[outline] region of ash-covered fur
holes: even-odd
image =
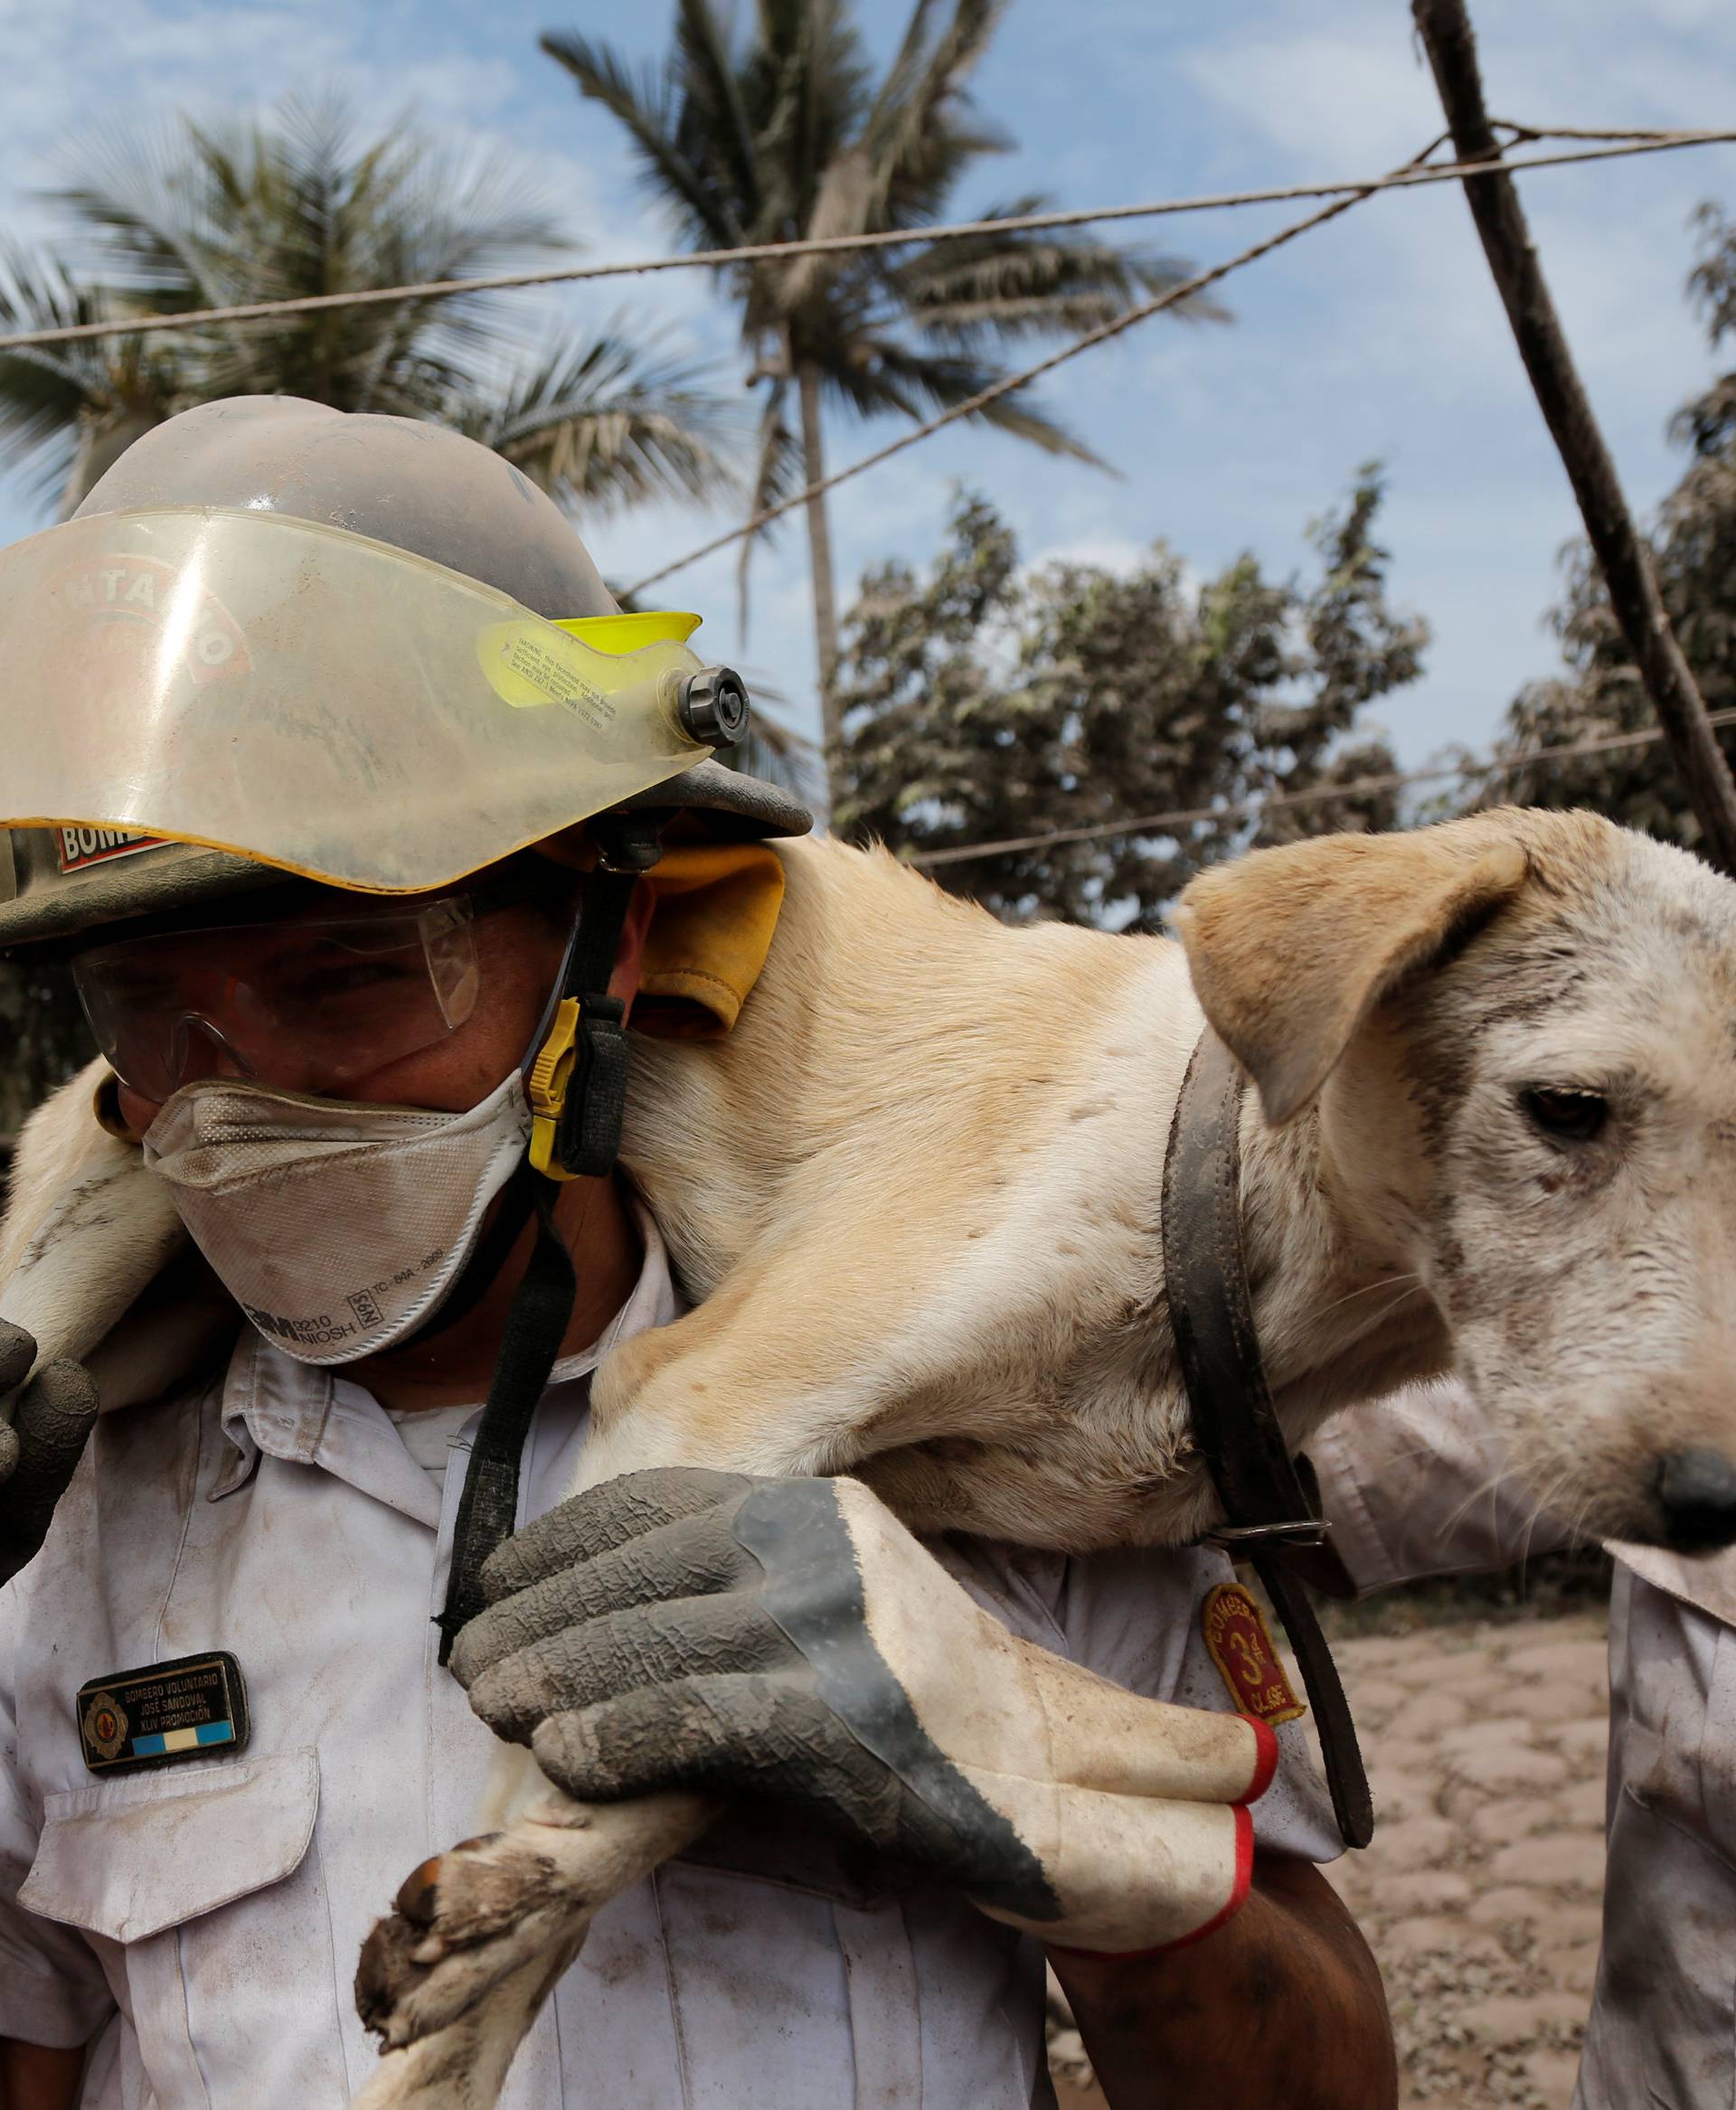
[[[238,1314],[197,1257],[192,1253],[166,1188],[144,1168],[139,1150],[106,1135],[92,1116],[92,1096],[108,1068],[99,1060],[34,1112],[21,1132],[12,1167],[8,1204],[0,1232],[0,1316],[28,1331],[37,1344],[35,1369],[62,1358],[83,1362],[95,1379],[105,1412],[155,1398],[195,1367],[235,1325]]]
[[[1008,931],[882,856],[823,843],[784,847],[789,894],[767,974],[727,1042],[640,1048],[626,1153],[699,1308],[616,1352],[598,1375],[584,1479],[680,1462],[779,1474],[854,1469],[920,1528],[967,1528],[1043,1546],[1183,1540],[1210,1525],[1216,1506],[1191,1444],[1164,1299],[1158,1210],[1168,1122],[1204,1011],[1256,1081],[1242,1111],[1244,1229],[1257,1320],[1278,1414],[1294,1446],[1330,1412],[1459,1361],[1519,1472],[1590,1531],[1645,1542],[1664,1533],[1652,1477],[1662,1452],[1694,1446],[1736,1455],[1736,888],[1685,855],[1586,815],[1504,811],[1402,836],[1331,838],[1260,852],[1195,881],[1177,916],[1184,946],[1050,927]],[[470,2110],[524,2025],[511,1926],[448,1936],[435,1878],[408,1979],[382,1992],[383,2024],[398,2044],[368,2093],[369,2110]],[[499,1839],[459,1850],[450,1880],[462,1899],[467,1856],[535,1851],[540,1777],[524,1753],[498,1769]],[[1605,1133],[1579,1144],[1542,1133],[1523,1096],[1533,1087],[1603,1092],[1612,1107]],[[607,1823],[650,1841],[677,1797],[609,1806]],[[576,1876],[562,1950],[572,1955],[605,1890]]]
[[[1399,1140],[1387,1153],[1410,1176],[1384,1181],[1385,1236],[1413,1252],[1466,1380],[1499,1433],[1517,1472],[1546,1503],[1593,1535],[1655,1544],[1662,1530],[1650,1478],[1661,1454],[1700,1446],[1736,1456],[1736,888],[1693,857],[1584,815],[1500,815],[1521,836],[1531,860],[1528,883],[1459,960],[1411,984],[1353,1047],[1334,1103],[1354,1109],[1363,1093],[1387,1103],[1394,1068],[1405,1078]],[[1609,1101],[1609,1123],[1595,1141],[1564,1145],[1538,1135],[1520,1095],[1537,1083],[1596,1091]]]
[[[1258,853],[1196,881],[1178,915],[1185,946],[1053,926],[1008,930],[891,860],[825,843],[785,846],[789,890],[769,972],[727,1042],[639,1047],[625,1154],[701,1307],[616,1352],[598,1381],[588,1483],[637,1465],[693,1462],[767,1472],[859,1471],[911,1522],[1063,1547],[1188,1539],[1211,1521],[1214,1504],[1191,1450],[1164,1305],[1158,1209],[1167,1124],[1205,1005],[1261,1088],[1244,1112],[1245,1217],[1257,1314],[1278,1410],[1295,1444],[1334,1408],[1459,1361],[1523,1474],[1594,1531],[1646,1541],[1661,1529],[1648,1478],[1660,1451],[1694,1445],[1735,1451],[1736,889],[1689,856],[1587,815],[1506,811],[1406,835],[1330,838]],[[1520,1097],[1529,1085],[1599,1088],[1613,1102],[1606,1136],[1568,1146],[1538,1133]]]
[[[1458,1361],[1519,1473],[1587,1531],[1655,1543],[1665,1534],[1653,1476],[1679,1448],[1736,1454],[1736,886],[1683,854],[1589,815],[1503,811],[1404,835],[1329,838],[1255,853],[1194,882],[1179,909],[1183,945],[1054,927],[1009,931],[883,856],[824,843],[779,846],[790,882],[764,978],[721,1043],[639,1042],[624,1155],[701,1305],[678,1323],[618,1349],[599,1372],[584,1478],[650,1465],[699,1463],[765,1474],[855,1470],[921,1529],[967,1528],[1039,1546],[1184,1540],[1213,1521],[1215,1503],[1189,1437],[1163,1291],[1159,1210],[1165,1139],[1203,1007],[1259,1091],[1242,1116],[1243,1214],[1256,1318],[1287,1436],[1297,1446],[1326,1414]],[[395,2041],[428,2035],[423,2054],[393,2053],[369,2105],[470,2105],[487,2100],[533,2003],[510,1903],[487,1927],[445,1923],[441,1889],[462,1903],[464,1863],[549,1860],[537,1825],[567,1824],[558,1803],[476,1847],[420,1891],[415,1936],[380,1948],[398,1960],[379,2011]],[[1609,1103],[1605,1131],[1583,1144],[1545,1135],[1525,1108],[1527,1088],[1583,1089]],[[667,1796],[611,1806],[595,1851],[611,1838],[616,1866],[667,1851]],[[571,1907],[551,1941],[573,1954],[609,1887],[575,1844]],[[519,1754],[502,1770],[509,1810],[542,1785]]]

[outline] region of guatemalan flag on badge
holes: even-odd
[[[93,1774],[120,1773],[195,1757],[227,1755],[246,1746],[250,1728],[244,1680],[236,1658],[226,1652],[215,1651],[92,1680],[79,1689],[75,1707],[85,1764]]]

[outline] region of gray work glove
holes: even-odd
[[[476,1711],[503,1738],[528,1745],[549,1779],[579,1799],[609,1800],[674,1787],[776,1798],[970,1896],[986,1911],[1066,1945],[1122,1952],[1156,1948],[1197,1931],[1239,1904],[1248,1884],[1252,1832],[1245,1806],[1270,1780],[1277,1747],[1263,1723],[1144,1700],[1013,1636],[967,1594],[865,1487],[852,1480],[771,1480],[684,1467],[631,1474],[578,1496],[508,1540],[483,1571],[490,1606],[459,1634],[451,1662]]]
[[[0,1422],[0,1584],[9,1580],[40,1550],[56,1505],[70,1482],[98,1417],[96,1383],[81,1364],[65,1361],[50,1363],[30,1377],[38,1352],[33,1336],[13,1323],[0,1320],[0,1402],[15,1394]]]

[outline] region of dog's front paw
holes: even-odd
[[[354,1986],[363,2022],[391,2049],[407,2046],[471,2014],[504,1980],[533,1965],[544,1965],[533,2009],[577,1955],[595,1913],[703,1829],[714,1807],[696,1796],[669,1794],[610,1805],[580,1805],[560,1797],[543,1801],[504,1830],[470,1841],[420,1866],[399,1890],[392,1915],[377,1923],[363,1946]]]
[[[571,1863],[577,1856],[547,1851],[548,1842],[574,1843],[548,1826],[524,1823],[468,1842],[421,1865],[400,1889],[392,1915],[377,1923],[363,1946],[355,1983],[357,2008],[365,2025],[392,2048],[409,2044],[470,2012],[505,1977],[540,1957],[548,1957],[558,1973],[571,1960],[595,1909]]]

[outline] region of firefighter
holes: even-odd
[[[740,1779],[748,1813],[606,1909],[533,2029],[506,2086],[509,2105],[1022,2105],[1045,2099],[1043,1930],[1117,2110],[1164,2101],[1384,2110],[1397,2084],[1373,1961],[1315,1865],[1337,1847],[1290,1708],[1274,1705],[1276,1780],[1236,1823],[1223,1924],[1171,1942],[1194,1870],[1184,1853],[1127,1851],[1113,1871],[1122,1936],[1109,1951],[1064,1942],[1077,1895],[989,1798],[959,1798],[944,1740],[915,1769],[864,1739],[849,1694],[816,1709],[767,1768],[768,1723],[754,1709],[684,1705],[675,1648],[625,1663],[602,1644],[561,1502],[585,1438],[589,1377],[609,1349],[684,1308],[658,1227],[615,1166],[631,1012],[636,1031],[728,1031],[773,940],[783,875],[770,842],[809,824],[784,794],[702,758],[741,732],[740,685],[687,649],[692,617],[620,615],[565,519],[498,457],[429,426],[257,398],[193,410],[137,441],[66,523],[0,555],[0,632],[15,725],[0,805],[12,827],[0,947],[67,957],[108,1072],[99,1115],[146,1168],[145,1213],[169,1202],[198,1248],[147,1287],[98,1352],[106,1413],[80,1370],[61,1362],[24,1386],[0,1506],[5,1760],[0,1769],[0,2025],[12,2105],[343,2105],[374,2066],[350,1990],[362,1940],[410,1867],[467,1833],[495,1740],[453,1672],[510,1703],[517,1737],[585,1708],[650,1710],[681,1733],[637,1738],[630,1780],[594,1740],[538,1741],[574,1794]],[[958,1629],[923,1615],[938,1594],[1146,1698],[1235,1712],[1201,1623],[1229,1570],[1205,1549],[1068,1559],[962,1539],[924,1550],[881,1511],[876,1566],[842,1542],[820,1567],[837,1641],[871,1657],[870,1613],[909,1603],[917,1681],[944,1687]],[[676,1626],[724,1509],[755,1491],[661,1474],[639,1591]],[[590,1543],[644,1530],[652,1501],[633,1474],[582,1497]],[[719,1581],[707,1631],[720,1672],[762,1646],[747,1594]],[[74,1252],[111,1191],[76,1181],[53,1230]],[[836,1509],[832,1483],[777,1483],[767,1502]],[[525,1594],[483,1612],[487,1559]],[[0,1380],[24,1381],[35,1348],[14,1330]],[[1165,1806],[1128,1794],[1128,1838]]]

